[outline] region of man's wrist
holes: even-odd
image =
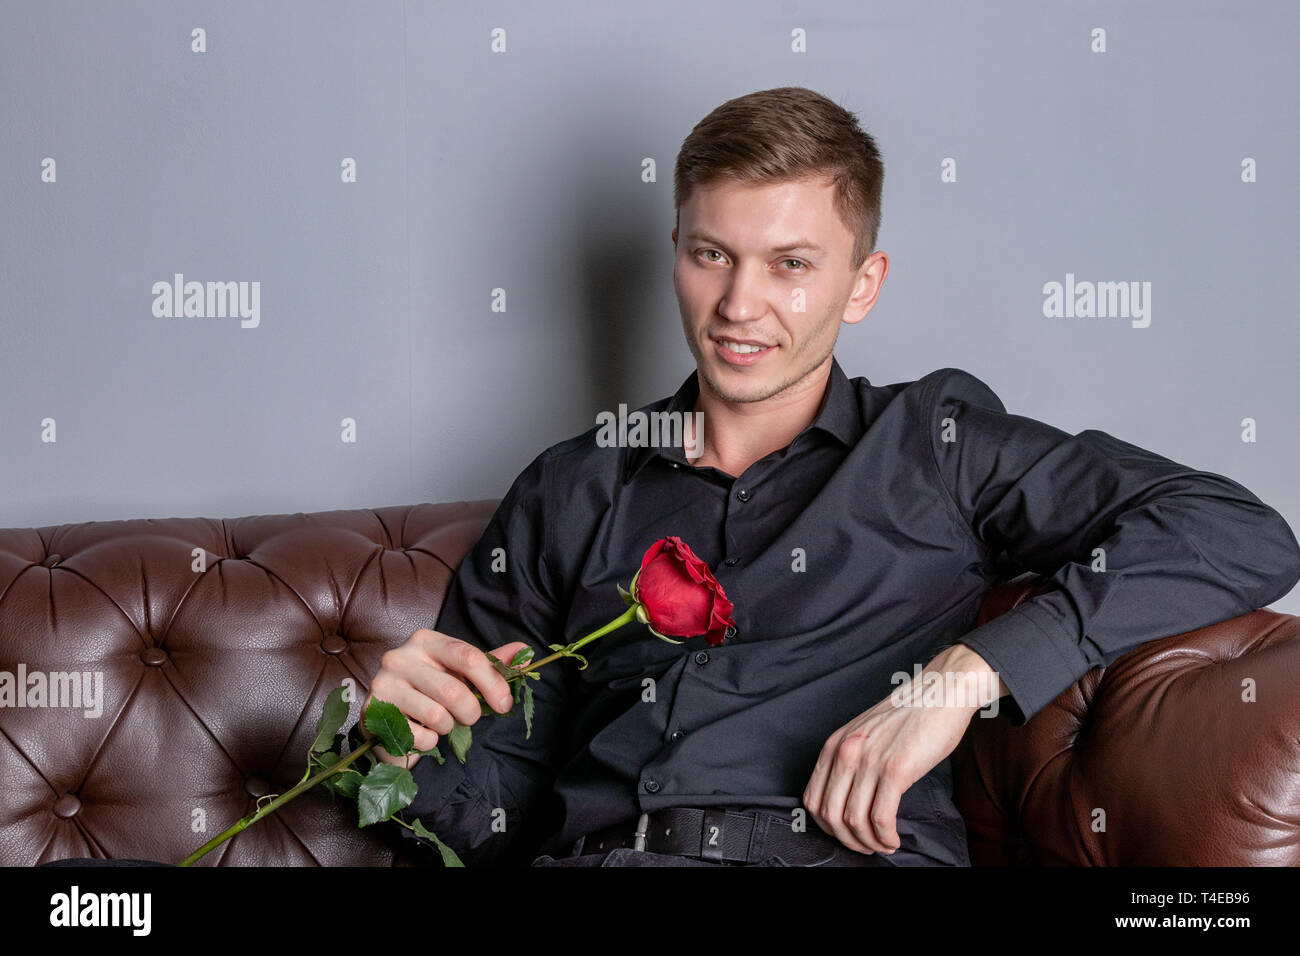
[[[957,643],[946,648],[934,657],[922,670],[921,679],[925,683],[931,675],[942,680],[945,691],[945,702],[958,706],[966,706],[974,712],[1011,693],[1000,676],[987,661],[968,645]],[[956,689],[958,699],[948,700],[948,689]]]

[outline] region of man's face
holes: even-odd
[[[872,307],[889,265],[884,252],[872,253],[858,270],[849,270],[854,238],[833,207],[833,188],[828,178],[765,184],[724,183],[698,187],[680,210],[679,227],[672,232],[675,247],[674,283],[687,341],[699,369],[701,389],[709,388],[723,401],[735,403],[758,402],[780,395],[829,363],[841,322],[859,322]]]

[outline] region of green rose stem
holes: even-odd
[[[275,810],[304,791],[313,787],[331,775],[340,771],[373,748],[375,741],[372,739],[356,749],[346,757],[313,777],[304,780],[251,815],[242,819],[208,842],[182,861],[178,866],[184,867],[189,866],[214,848],[237,834]]]
[[[253,814],[242,819],[186,857],[178,866],[188,867],[217,846],[241,832],[307,790],[314,787],[329,777],[342,771],[376,745],[378,738],[373,737],[348,755],[312,777],[303,779],[291,789],[260,808]],[[507,680],[516,680],[547,663],[563,657],[576,656],[576,651],[597,638],[645,616],[640,603],[633,603],[626,612],[603,627],[539,660],[510,671]],[[410,829],[415,828],[393,815],[391,819]],[[475,689],[474,696],[482,702],[482,695]],[[507,667],[500,664],[499,672]]]
[[[642,619],[645,615],[637,613],[643,609],[641,604],[633,604],[626,612],[603,627],[579,640],[570,644],[550,655],[520,669],[517,673],[524,674],[544,664],[561,657],[570,656],[577,650],[594,640],[633,621]]]

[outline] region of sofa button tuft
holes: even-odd
[[[248,794],[256,799],[266,795],[271,792],[269,783],[264,779],[258,776],[254,776],[247,779],[245,785],[245,789]]]
[[[58,564],[62,560],[62,556],[59,554],[51,554],[43,560],[42,565],[47,568],[52,568]]]
[[[321,641],[320,647],[323,652],[327,654],[336,656],[344,653],[347,649],[347,643],[345,639],[337,634],[330,634]]]
[[[157,647],[151,647],[143,650],[140,654],[141,661],[146,665],[156,667],[161,666],[167,662],[167,656],[165,651]]]
[[[74,795],[69,793],[62,796],[54,803],[53,810],[56,816],[66,819],[75,816],[81,808],[80,800]]]

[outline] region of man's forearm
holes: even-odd
[[[976,651],[964,644],[955,644],[946,648],[933,658],[922,670],[920,684],[913,692],[924,696],[932,674],[942,682],[938,685],[945,689],[943,704],[969,706],[973,712],[1010,693],[1000,676]],[[962,695],[959,699],[950,700],[946,690],[960,686]]]

